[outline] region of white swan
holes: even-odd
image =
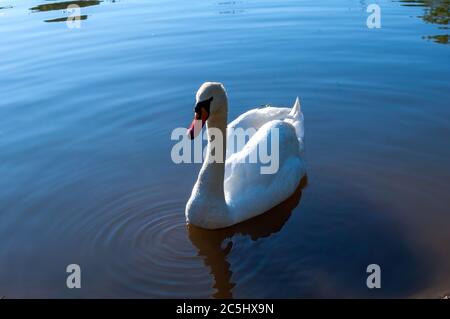
[[[208,141],[213,140],[212,127],[220,130],[224,136],[228,137],[222,139],[223,148],[226,152],[226,160],[218,161],[212,161],[213,156],[217,155],[209,142],[204,161],[191,195],[187,203],[185,211],[187,222],[206,229],[215,229],[227,227],[264,213],[289,197],[296,189],[301,179],[306,173],[305,163],[302,158],[304,139],[303,117],[298,97],[292,109],[286,108],[268,107],[253,109],[241,115],[228,125],[228,135],[227,128],[228,98],[222,83],[206,82],[199,89],[196,96],[195,118],[187,132],[191,139],[196,137],[205,123],[207,124]],[[270,139],[278,131],[279,151],[278,170],[273,174],[262,174],[260,169],[268,163],[262,164],[259,160],[255,163],[249,163],[261,145],[270,145]],[[253,128],[257,132],[243,145],[233,150],[226,147],[231,138],[230,131],[237,128],[245,130]]]

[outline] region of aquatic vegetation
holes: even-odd
[[[448,26],[450,19],[450,0],[401,0],[402,6],[419,6],[424,8],[424,14],[418,17],[427,23],[439,25],[438,29],[443,30],[448,30]],[[434,41],[435,43],[444,44],[449,44],[449,34],[441,34],[439,35],[434,35],[424,36],[423,38]]]

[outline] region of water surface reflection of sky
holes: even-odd
[[[0,296],[13,297],[249,297],[438,297],[450,291],[449,231],[450,137],[450,73],[448,37],[448,1],[377,1],[382,11],[382,29],[368,29],[366,25],[368,1],[294,0],[191,1],[167,0],[78,1],[0,0],[0,273]],[[208,79],[225,83],[230,100],[229,121],[253,107],[267,104],[290,106],[299,95],[306,121],[306,159],[308,163],[308,180],[290,199],[265,216],[219,233],[204,231],[185,225],[184,208],[198,173],[199,165],[175,165],[170,158],[172,130],[190,123],[196,89]],[[83,289],[70,291],[64,287],[68,263],[79,263],[83,272]],[[382,290],[373,291],[366,289],[366,266],[377,262],[382,268]],[[80,6],[80,28],[68,28],[69,4]]]

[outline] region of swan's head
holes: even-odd
[[[188,134],[191,139],[193,139],[198,135],[208,119],[219,118],[217,117],[225,116],[225,122],[226,120],[228,102],[225,89],[222,83],[214,82],[205,82],[200,87],[196,95],[196,104],[194,110],[194,119],[188,130]]]

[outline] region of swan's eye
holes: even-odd
[[[213,97],[210,97],[209,99],[201,101],[198,102],[195,107],[194,110],[195,113],[201,114],[201,112],[202,108],[206,110],[209,114],[210,110],[210,106],[211,102],[213,99]]]

